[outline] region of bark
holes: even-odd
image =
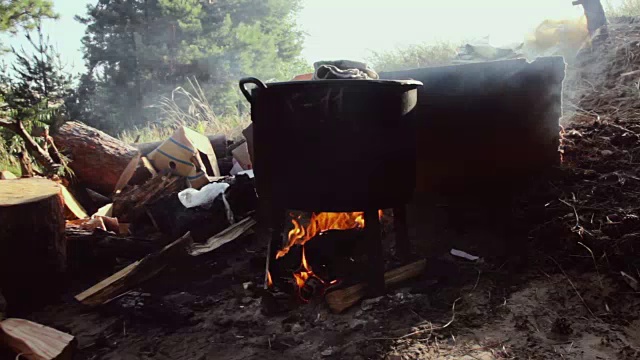
[[[61,189],[59,185],[47,179],[30,178],[24,179],[0,181],[0,286],[10,306],[22,307],[26,308],[37,305],[49,295],[54,295],[61,281],[61,277],[66,265],[66,244],[64,235],[65,221]]]
[[[113,193],[125,186],[135,170],[140,156],[138,150],[98,130],[78,122],[67,122],[53,135],[53,139],[62,152],[72,159],[69,165],[80,182],[86,186],[105,195]]]

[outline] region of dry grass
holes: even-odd
[[[180,87],[173,90],[170,96],[161,98],[152,108],[158,110],[160,117],[159,122],[144,128],[127,131],[120,134],[119,138],[128,143],[157,141],[170,137],[174,130],[180,126],[186,126],[200,133],[209,135],[218,134],[224,134],[231,139],[236,139],[241,136],[241,132],[250,122],[250,117],[245,114],[228,115],[218,116],[215,112],[204,91],[196,79],[190,80],[188,88]]]
[[[630,16],[640,16],[640,0],[621,0],[615,1],[604,1],[603,3],[607,16],[611,17]]]

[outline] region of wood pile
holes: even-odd
[[[224,167],[221,175],[216,157],[232,165],[230,144],[224,136],[205,137],[185,128],[180,129],[181,133],[189,133],[189,139],[200,152],[186,155],[181,164],[187,166],[191,160],[199,175],[198,189],[222,181],[226,190],[211,199],[205,198],[200,205],[186,207],[177,194],[195,184],[170,166],[159,168],[145,156],[165,142],[129,145],[98,130],[77,122],[67,122],[58,129],[48,141],[71,161],[67,164],[72,173],[67,179],[54,176],[50,179],[35,177],[30,160],[25,162],[22,179],[6,171],[0,173],[0,322],[0,344],[13,350],[19,358],[38,360],[72,359],[76,342],[73,336],[43,325],[11,317],[33,310],[66,292],[73,291],[78,302],[88,306],[97,306],[107,303],[160,274],[167,269],[186,265],[247,233],[257,223],[251,218],[257,206],[253,177],[248,175],[230,176],[231,165]],[[84,291],[78,291],[78,284],[83,284]],[[169,154],[170,159],[181,154]]]

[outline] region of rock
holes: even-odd
[[[379,297],[365,300],[364,300],[361,305],[361,309],[364,311],[370,310],[371,309],[376,305],[380,303],[384,297],[382,296]]]
[[[602,150],[601,153],[602,156],[610,156],[614,154],[613,151],[609,150]]]
[[[327,349],[321,352],[321,354],[323,357],[327,357],[331,356],[334,352],[333,348],[328,348],[330,349]]]

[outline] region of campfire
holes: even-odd
[[[268,270],[266,277],[268,288],[275,291],[283,291],[295,296],[297,301],[301,303],[308,303],[315,297],[321,297],[333,287],[338,287],[344,283],[355,283],[366,280],[361,278],[363,274],[356,269],[366,266],[366,259],[365,217],[363,212],[319,212],[308,215],[301,213],[292,213],[290,221],[292,228],[288,231],[283,247],[276,252],[275,261],[278,265],[279,276],[273,276]],[[378,210],[378,219],[383,220],[384,211]]]

